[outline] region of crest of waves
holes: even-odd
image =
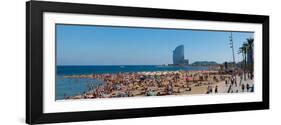
[[[195,67],[187,66],[183,67],[175,66],[166,66],[148,65],[115,65],[113,66],[57,66],[57,75],[72,75],[77,74],[75,75],[82,74],[99,74],[106,73],[133,72],[139,72],[156,71],[167,71],[186,70],[205,70],[209,68],[205,67]]]

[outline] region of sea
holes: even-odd
[[[168,71],[189,70],[207,70],[208,68],[209,67],[179,66],[172,66],[152,65],[114,65],[110,66],[56,66],[56,100],[60,100],[64,98],[64,96],[73,96],[88,91],[88,88],[89,84],[93,87],[95,87],[101,84],[103,84],[103,81],[98,80],[89,78],[64,78],[63,76],[67,75],[71,75],[92,74],[102,74],[107,73],[111,74],[118,73],[133,72],[164,71]]]

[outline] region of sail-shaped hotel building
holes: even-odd
[[[184,59],[184,45],[180,45],[178,46],[177,46],[173,52],[173,65],[188,65],[189,63],[188,59]]]

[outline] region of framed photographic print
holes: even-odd
[[[145,117],[205,113],[269,109],[269,16],[207,12],[176,10],[128,7],[83,4],[33,1],[28,1],[26,5],[26,48],[26,74],[26,122],[31,124],[111,119]]]

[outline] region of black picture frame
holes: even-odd
[[[133,118],[142,117],[163,116],[172,115],[195,114],[203,113],[224,112],[250,110],[269,109],[269,16],[261,15],[234,14],[224,13],[191,11],[160,9],[115,6],[95,5],[86,4],[68,3],[56,2],[28,1],[26,4],[26,123],[31,124],[48,123],[67,122],[110,119]],[[116,16],[125,16],[142,17],[155,18],[178,19],[186,19],[210,21],[237,22],[262,24],[262,56],[263,60],[262,65],[262,74],[263,78],[262,85],[262,102],[247,102],[241,103],[219,104],[198,105],[186,106],[161,107],[153,108],[129,109],[116,110],[96,111],[69,112],[65,113],[43,113],[43,73],[44,75],[43,66],[43,12],[71,13],[82,14],[115,15]]]

